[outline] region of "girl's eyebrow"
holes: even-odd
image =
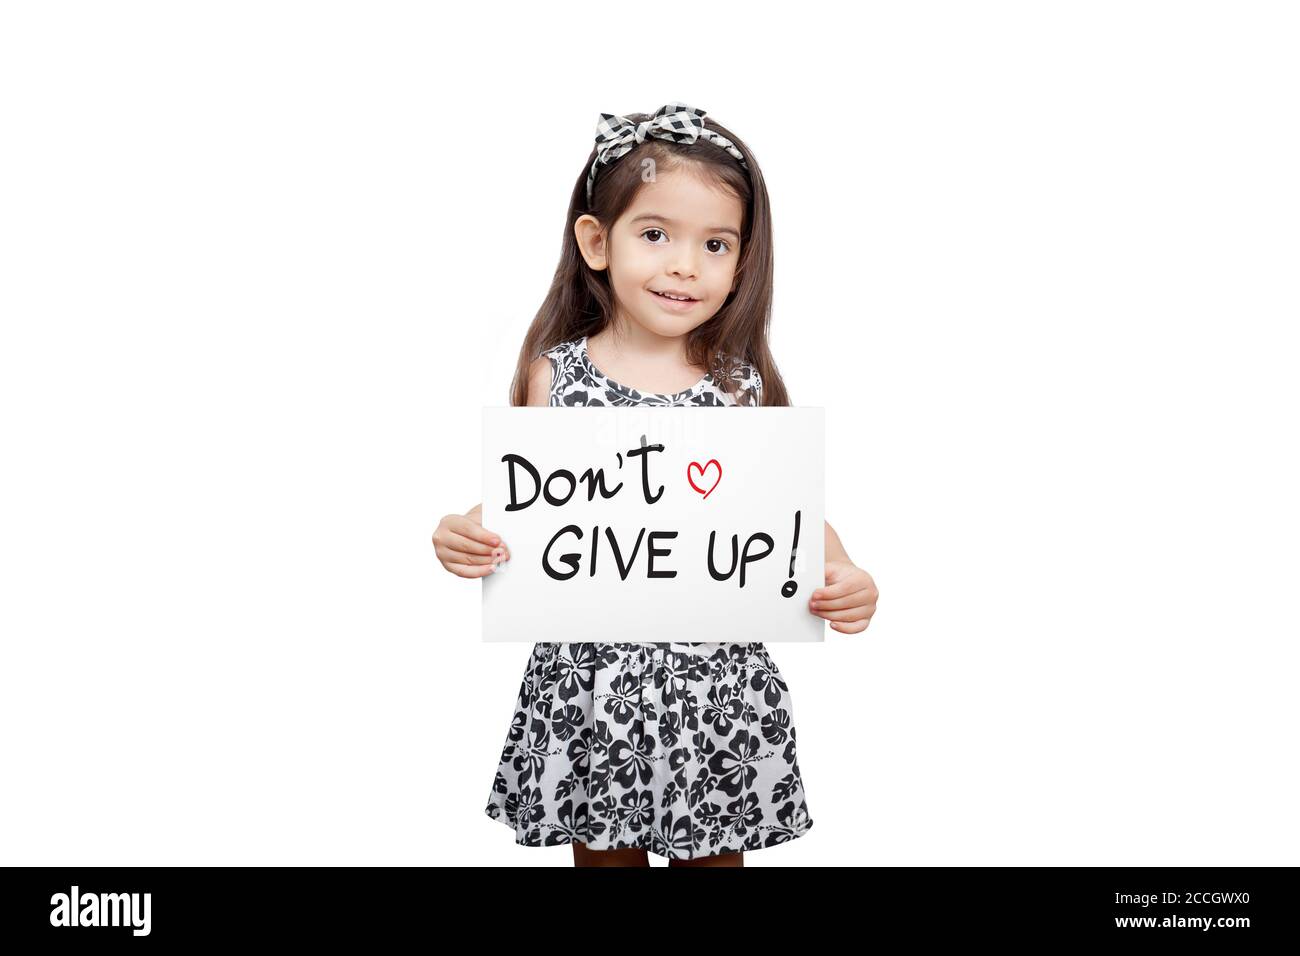
[[[642,220],[656,220],[671,225],[676,225],[675,221],[666,217],[653,213],[646,213],[633,218],[630,222],[635,223]],[[739,241],[741,237],[738,231],[728,226],[712,226],[706,231],[729,233]]]

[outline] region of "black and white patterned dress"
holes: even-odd
[[[520,845],[548,846],[580,842],[595,850],[637,847],[674,860],[768,847],[802,836],[812,827],[797,761],[791,696],[777,667],[762,643],[610,643],[537,643],[531,652],[486,812],[512,828]],[[610,380],[590,362],[584,336],[546,351],[553,365],[550,405],[738,405],[709,374],[692,388],[669,396],[643,393]],[[756,369],[746,365],[735,371],[747,404],[758,404],[762,383]]]

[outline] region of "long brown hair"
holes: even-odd
[[[772,226],[768,196],[763,177],[751,151],[735,134],[709,118],[702,121],[731,141],[744,154],[746,170],[727,152],[702,138],[690,145],[649,137],[628,153],[598,171],[590,205],[586,199],[586,178],[598,151],[594,145],[576,181],[567,212],[560,259],[549,292],[526,333],[511,386],[510,401],[513,406],[526,405],[529,367],[543,352],[561,343],[601,332],[614,318],[614,302],[608,272],[589,269],[578,246],[574,228],[577,218],[589,213],[608,229],[632,203],[642,183],[640,172],[643,158],[653,158],[656,169],[670,170],[682,163],[698,163],[699,171],[738,197],[744,208],[736,287],[714,316],[687,334],[687,356],[692,365],[707,368],[716,382],[734,395],[739,385],[731,376],[738,362],[748,362],[756,368],[762,380],[762,405],[789,406],[788,393],[768,347],[773,280]],[[647,114],[627,114],[627,120],[637,123],[650,119]]]

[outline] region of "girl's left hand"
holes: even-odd
[[[850,562],[842,561],[825,561],[826,586],[813,592],[810,598],[809,607],[810,612],[831,622],[831,626],[841,633],[856,633],[865,630],[876,609],[878,590],[870,574]]]

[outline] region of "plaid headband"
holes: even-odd
[[[634,123],[624,117],[601,113],[595,139],[598,151],[589,173],[586,190],[588,205],[591,203],[594,183],[598,169],[612,163],[639,145],[649,136],[679,143],[693,143],[702,138],[725,150],[738,160],[741,166],[747,168],[741,151],[728,139],[715,131],[705,127],[703,121],[706,112],[681,103],[671,103],[662,107],[646,121]]]

